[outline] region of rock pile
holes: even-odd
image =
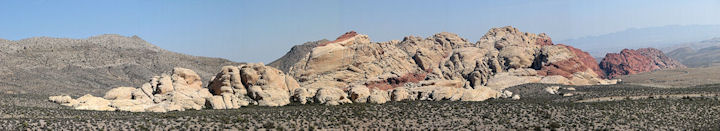
[[[608,53],[604,59],[600,62],[600,66],[607,74],[609,78],[614,78],[623,75],[627,75],[634,74],[656,70],[663,69],[685,68],[685,66],[679,62],[667,56],[661,51],[657,49],[651,48],[642,48],[635,50],[629,49],[625,49],[618,53]]]
[[[73,107],[74,109],[87,110],[116,111],[114,110],[136,112],[155,112],[182,111],[188,109],[198,110],[203,108],[207,99],[213,96],[207,89],[202,87],[202,83],[201,79],[194,71],[183,68],[174,68],[172,75],[163,74],[160,76],[155,76],[147,83],[138,88],[134,87],[120,87],[114,88],[107,92],[104,97],[96,97],[89,94],[73,100],[70,96],[55,96],[49,97],[50,101]]]

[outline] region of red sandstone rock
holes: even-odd
[[[637,50],[627,49],[622,50],[620,53],[608,53],[604,59],[600,63],[600,68],[604,70],[607,74],[609,78],[614,78],[623,75],[627,75],[634,74],[656,70],[661,69],[686,68],[685,66],[675,60],[668,57],[661,51],[657,49],[651,48],[642,48]]]
[[[349,31],[342,35],[337,38],[336,40],[324,43],[323,43],[317,46],[324,46],[328,44],[342,41],[349,39],[359,34],[356,33],[358,32],[353,31]]]
[[[568,78],[572,77],[572,74],[576,72],[582,72],[588,69],[592,70],[601,77],[604,77],[604,72],[600,68],[594,58],[588,53],[581,50],[567,45],[557,44],[566,48],[576,55],[575,57],[565,60],[547,64],[542,66],[538,72],[539,75],[547,76],[548,75],[560,75]],[[549,45],[552,45],[551,41]]]
[[[387,90],[393,89],[397,87],[403,86],[406,83],[416,83],[425,79],[427,74],[428,73],[425,72],[421,73],[409,73],[399,77],[395,78],[389,78],[385,80],[381,81],[369,82],[365,84],[368,88],[372,89]]]
[[[543,46],[550,45],[554,45],[551,39],[552,38],[546,37],[548,38],[537,38],[536,42],[535,44]]]

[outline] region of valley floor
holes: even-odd
[[[542,90],[551,85],[527,84],[507,89],[521,95],[521,100],[498,99],[481,102],[419,101],[393,102],[380,105],[374,104],[353,104],[334,106],[312,105],[292,105],[281,107],[260,107],[254,106],[233,110],[207,110],[161,113],[102,112],[96,111],[81,111],[53,105],[45,101],[35,101],[35,97],[4,94],[0,108],[0,130],[33,129],[97,130],[102,129],[198,129],[203,130],[224,129],[254,130],[263,128],[280,130],[285,129],[380,129],[420,130],[435,129],[443,130],[466,129],[486,129],[503,130],[510,129],[523,130],[546,129],[564,129],[623,130],[627,129],[640,130],[681,130],[685,129],[716,130],[720,129],[720,102],[718,98],[720,91],[720,85],[707,85],[684,88],[657,88],[628,85],[586,86],[572,86],[575,90],[560,89],[561,94],[574,94],[570,96],[552,95]],[[708,94],[706,95],[671,97],[648,97],[631,101],[633,96],[652,96],[673,94]],[[589,102],[579,102],[598,98],[611,97],[622,98],[616,96],[627,96],[626,99],[611,101]],[[18,105],[7,102],[22,102],[24,101],[40,102],[35,105]]]

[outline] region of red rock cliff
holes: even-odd
[[[608,78],[614,78],[623,75],[627,75],[634,74],[656,70],[663,69],[685,68],[685,66],[673,59],[668,57],[661,51],[657,49],[651,48],[642,48],[635,50],[629,49],[625,49],[618,53],[608,53],[605,57],[600,63],[600,68],[606,72]]]

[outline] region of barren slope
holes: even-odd
[[[194,70],[206,81],[223,66],[238,64],[225,59],[193,56],[167,51],[151,44],[136,36],[130,37],[115,35],[101,35],[84,39],[72,39],[41,37],[28,38],[16,41],[0,40],[0,89],[1,93],[22,94],[28,93],[41,96],[63,94],[78,95],[88,93],[99,95],[110,88],[120,86],[139,86],[152,76],[170,70],[174,67],[182,67]]]

